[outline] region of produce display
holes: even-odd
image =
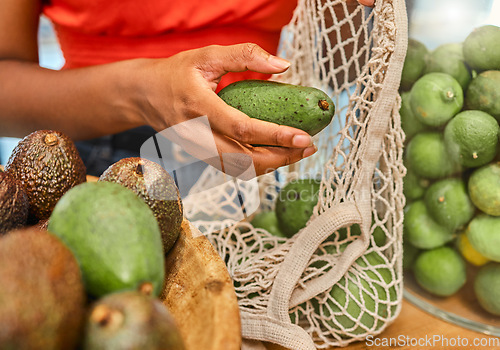
[[[481,307],[490,314],[500,315],[500,301],[497,294],[500,278],[500,132],[500,52],[498,44],[500,40],[500,27],[485,25],[473,30],[462,43],[447,43],[429,51],[424,44],[414,39],[410,39],[402,76],[400,90],[402,101],[400,111],[402,127],[406,135],[404,160],[407,172],[404,182],[404,192],[406,199],[404,226],[404,267],[408,273],[412,273],[417,284],[432,295],[443,297],[451,296],[461,290],[468,279],[473,279],[474,292]]]
[[[0,177],[0,320],[0,349],[152,349],[184,350],[184,342],[170,312],[160,298],[166,280],[165,257],[179,236],[183,215],[183,208],[178,189],[170,175],[155,163],[136,158],[128,158],[112,165],[97,182],[86,182],[86,169],[72,140],[59,131],[39,130],[24,137],[14,149]]]

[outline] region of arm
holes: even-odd
[[[300,130],[252,119],[223,102],[214,91],[222,75],[229,71],[241,71],[249,69],[265,73],[281,73],[289,67],[286,61],[270,55],[257,46],[250,44],[243,44],[225,47],[213,46],[184,52],[166,59],[137,59],[78,69],[54,71],[39,67],[37,53],[37,30],[41,6],[39,0],[0,0],[0,82],[0,110],[1,134],[5,136],[23,136],[32,131],[44,128],[52,128],[64,132],[75,140],[95,137],[118,132],[138,126],[147,124],[159,131],[186,120],[207,114],[219,153],[243,153],[251,156],[258,174],[297,161],[315,152],[308,134]],[[268,144],[282,147],[252,147],[251,144]]]

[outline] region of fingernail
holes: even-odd
[[[270,64],[277,68],[281,70],[284,70],[288,68],[289,67],[291,63],[289,61],[279,57],[271,55],[269,58],[269,60]]]
[[[292,144],[294,147],[301,148],[312,146],[312,138],[308,135],[295,135],[292,140]]]
[[[304,158],[308,157],[312,155],[317,152],[317,147],[313,145],[312,147],[309,147],[305,149],[302,156]]]

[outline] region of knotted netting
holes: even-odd
[[[225,262],[233,279],[241,313],[244,348],[263,348],[261,341],[276,343],[288,349],[318,349],[344,345],[379,333],[398,316],[402,297],[402,236],[404,197],[402,180],[405,172],[402,160],[404,135],[400,126],[398,88],[407,45],[407,26],[404,0],[377,0],[373,9],[358,5],[349,5],[343,0],[299,0],[292,20],[284,31],[279,55],[291,61],[291,66],[285,74],[274,76],[274,80],[319,88],[331,96],[336,106],[336,114],[332,123],[314,138],[319,152],[298,163],[250,181],[225,181],[223,173],[208,168],[192,190],[198,194],[196,200],[184,199],[185,211],[191,222],[207,235]],[[274,210],[276,199],[284,185],[302,178],[321,178],[318,201],[307,225],[291,238],[278,237],[262,229],[253,227],[250,222],[252,211]]]

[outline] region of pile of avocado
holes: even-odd
[[[404,159],[407,172],[404,182],[404,192],[406,199],[404,226],[404,264],[408,272],[413,272],[416,282],[425,290],[433,295],[444,297],[455,294],[465,285],[468,278],[482,308],[495,315],[500,315],[500,299],[498,295],[500,282],[500,96],[500,28],[492,25],[484,25],[474,29],[462,43],[446,43],[431,51],[422,43],[414,39],[410,39],[401,79],[400,91],[402,99],[400,111],[402,127],[406,135]]]
[[[0,176],[0,300],[0,349],[159,349],[184,349],[183,340],[169,311],[159,298],[165,282],[165,255],[169,253],[180,234],[183,217],[183,208],[178,189],[169,174],[159,165],[146,159],[126,158],[110,166],[97,182],[87,182],[85,167],[72,140],[59,131],[39,130],[28,135],[18,143]]]

